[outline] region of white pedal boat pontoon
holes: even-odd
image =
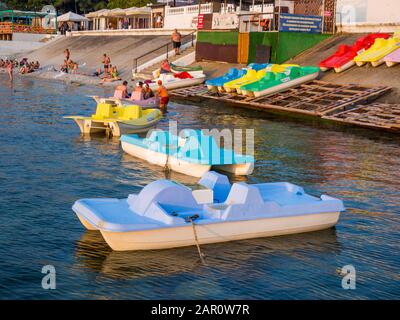
[[[162,249],[196,245],[193,228],[195,227],[199,244],[205,244],[271,236],[285,235],[326,229],[336,225],[341,211],[345,210],[342,201],[325,195],[319,198],[306,194],[301,187],[286,182],[280,183],[266,183],[249,185],[242,182],[230,185],[227,177],[213,172],[208,172],[198,183],[207,189],[193,191],[187,187],[169,180],[159,180],[151,183],[142,189],[139,194],[132,194],[126,199],[83,199],[76,201],[72,208],[84,226],[91,230],[99,230],[107,243],[112,249],[116,251]]]
[[[124,135],[120,138],[122,149],[128,154],[147,161],[158,166],[167,167],[171,170],[184,174],[196,177],[201,177],[207,172],[212,169],[225,171],[237,175],[250,175],[254,169],[254,156],[238,154],[231,149],[219,148],[213,135],[204,135],[201,130],[186,129],[182,131],[181,135],[177,136],[167,131],[157,130],[153,130],[150,134],[148,138],[141,138],[137,135]]]
[[[152,81],[154,82],[149,83],[149,87],[154,91],[157,91],[158,87],[158,83],[157,85],[158,80],[161,80],[166,89],[170,90],[187,87],[194,86],[200,84],[204,82],[206,78],[206,75],[202,73],[200,74],[196,74],[192,75],[192,78],[188,78],[182,79],[171,73],[172,74],[162,74],[157,78]]]

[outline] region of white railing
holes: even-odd
[[[191,14],[195,14],[199,13],[199,6],[197,5],[190,5],[192,6],[174,7],[166,7],[166,15],[172,15]],[[207,4],[202,4],[200,8],[200,13],[212,13],[213,5],[212,3],[205,3]]]
[[[258,5],[250,6],[250,12],[269,13],[273,13],[274,11],[274,4],[264,4],[264,6],[262,5]]]
[[[227,4],[225,9],[225,3],[223,3],[222,2],[221,7],[220,13],[232,13],[236,12],[236,6],[233,4]]]

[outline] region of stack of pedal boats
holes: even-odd
[[[234,93],[251,97],[257,97],[266,96],[292,88],[313,80],[319,76],[319,68],[311,66],[301,66],[290,64],[250,64],[248,67],[240,70],[233,68],[227,73],[220,77],[208,80],[206,83],[208,90],[212,92],[221,92]]]
[[[351,46],[341,44],[334,54],[320,62],[319,66],[323,72],[332,69],[338,73],[345,71],[355,65],[362,66],[370,64],[375,67],[385,63],[389,68],[400,62],[400,32],[396,32],[392,36],[387,33],[374,33],[360,38]]]

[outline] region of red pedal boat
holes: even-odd
[[[319,63],[319,66],[322,71],[326,71],[333,68],[337,73],[341,72],[348,69],[356,64],[353,60],[358,54],[370,48],[374,43],[376,38],[382,38],[386,39],[390,37],[390,34],[382,33],[374,33],[360,38],[352,46],[344,45],[339,45],[338,50],[332,55]]]

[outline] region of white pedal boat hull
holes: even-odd
[[[364,61],[356,61],[356,65],[359,67],[363,66],[368,63]]]
[[[221,165],[213,166],[188,162],[174,157],[170,157],[165,154],[144,148],[127,142],[121,141],[122,150],[128,154],[141,159],[145,160],[150,163],[156,165],[163,167],[167,167],[171,170],[177,172],[187,175],[197,177],[202,177],[207,172],[211,170],[211,168],[232,173],[236,175],[250,175],[254,168],[254,163],[237,164],[229,165]]]
[[[337,74],[338,73],[342,72],[352,67],[356,64],[356,63],[352,60],[343,65],[339,67],[334,68],[334,70]]]
[[[194,77],[194,78],[185,79],[181,79],[175,78],[175,80],[171,81],[166,81],[162,79],[161,80],[163,81],[163,85],[169,90],[177,89],[187,87],[194,86],[203,83],[206,77],[203,73],[203,75]],[[149,86],[153,91],[157,91],[158,88],[157,79],[155,80],[156,82],[154,83],[150,83]]]
[[[399,62],[390,61],[386,61],[387,68],[388,67],[392,67],[398,64]]]
[[[258,91],[246,91],[242,90],[243,94],[244,94],[251,97],[258,97],[270,95],[287,90],[294,87],[298,86],[304,83],[309,82],[315,79],[319,76],[319,72],[315,72],[306,76],[282,83],[278,85],[264,90]]]
[[[374,67],[376,67],[380,66],[380,65],[385,63],[386,62],[382,59],[379,60],[370,62],[372,63],[370,64]]]
[[[86,229],[100,231],[104,239],[112,249],[117,251],[163,249],[196,245],[195,229],[199,244],[207,244],[271,236],[275,236],[314,231],[330,228],[338,222],[341,211],[345,210],[343,202],[338,199],[325,195],[318,197],[312,196],[304,192],[303,188],[286,182],[268,183],[249,185],[243,182],[231,184],[226,176],[213,172],[207,172],[198,183],[203,189],[191,189],[178,183],[163,179],[152,182],[146,186],[137,194],[132,194],[124,199],[83,199],[76,201],[72,208]]]
[[[124,134],[139,133],[147,132],[148,131],[156,126],[157,122],[153,123],[147,123],[144,125],[130,125],[123,122],[115,121],[117,122],[98,121],[83,119],[74,118],[74,120],[83,134],[87,134],[104,133],[108,131],[114,136],[118,137]]]
[[[289,217],[260,219],[248,221],[227,222],[203,225],[196,223],[196,230],[198,238],[200,244],[208,244],[256,238],[294,234],[314,231],[326,229],[334,226],[337,222],[341,212],[334,212],[332,213],[326,213]],[[187,226],[167,228],[154,230],[123,232],[113,232],[101,230],[101,234],[107,243],[112,249],[117,251],[166,249],[179,247],[192,246],[196,244],[193,233],[192,224]]]

